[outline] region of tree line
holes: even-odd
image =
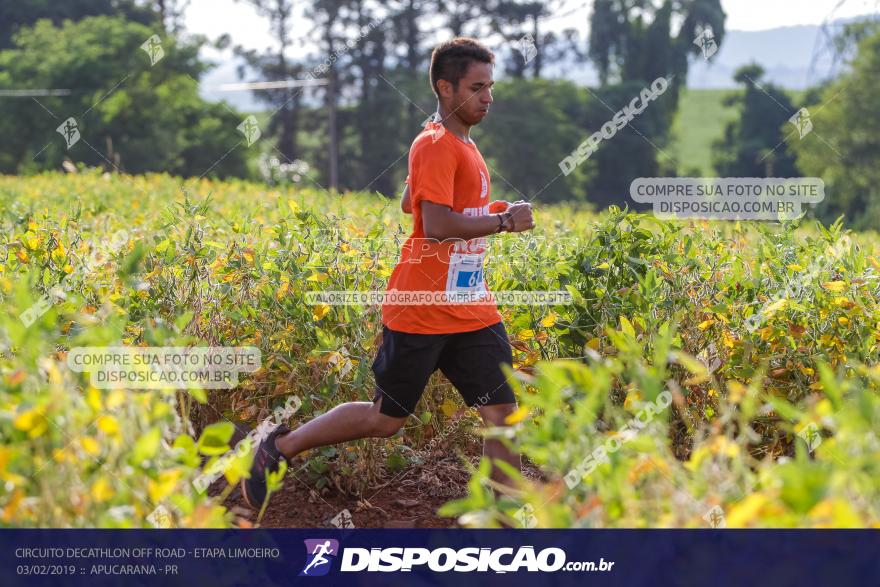
[[[627,202],[629,183],[638,176],[670,176],[686,172],[667,155],[671,131],[690,64],[707,56],[707,40],[717,50],[725,41],[725,16],[720,0],[594,0],[586,16],[573,1],[353,0],[244,0],[268,23],[274,49],[261,51],[239,46],[231,35],[212,40],[188,33],[182,18],[188,0],[72,0],[62,3],[26,0],[0,6],[0,90],[70,88],[69,96],[0,97],[0,132],[11,139],[0,144],[0,173],[25,173],[59,168],[63,159],[128,172],[162,171],[181,176],[246,177],[397,194],[405,176],[408,145],[436,105],[426,75],[433,43],[460,34],[482,39],[496,52],[498,77],[492,114],[472,133],[493,172],[493,184],[501,197],[588,201],[598,206]],[[743,88],[729,99],[742,113],[713,148],[718,174],[795,174],[818,165],[806,142],[792,144],[767,97],[796,112],[789,94],[762,81],[760,66],[750,66],[736,75]],[[240,60],[242,81],[319,79],[326,85],[272,88],[253,92],[263,108],[257,113],[237,112],[227,104],[209,103],[198,95],[199,82],[210,67],[199,55],[207,45],[232,49]],[[590,157],[565,174],[559,163],[662,76],[669,89],[625,124]],[[600,83],[590,88],[564,80],[557,67],[560,63],[594,68]],[[69,148],[55,133],[72,116],[83,140]],[[240,126],[252,113],[262,138],[248,148]],[[862,195],[853,195],[851,204],[828,206],[829,213],[869,208]],[[860,30],[848,34],[853,44],[870,47],[870,31]],[[154,64],[144,44],[150,38],[162,59]],[[306,57],[291,57],[302,46],[309,47]],[[824,89],[818,87],[804,98],[815,99]],[[566,23],[567,29],[549,25],[554,20]]]

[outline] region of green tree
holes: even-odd
[[[820,177],[826,182],[826,197],[817,208],[817,216],[828,222],[844,214],[851,225],[858,229],[869,228],[876,229],[880,220],[880,142],[880,113],[876,106],[880,87],[880,34],[876,33],[861,41],[849,72],[817,93],[804,105],[811,114],[812,130],[801,139],[799,133],[791,133],[788,140],[789,145],[796,155],[798,165],[805,175]]]
[[[596,151],[590,158],[596,168],[596,173],[590,176],[584,189],[588,195],[589,201],[603,207],[612,204],[622,207],[625,203],[637,208],[629,197],[629,188],[632,181],[640,177],[670,176],[674,173],[674,163],[668,156],[669,100],[674,88],[670,87],[667,91],[648,104],[643,111],[632,119],[609,140],[603,140]],[[633,98],[642,94],[647,87],[643,82],[632,81],[603,87],[595,90],[587,104],[581,127],[586,136],[600,130],[608,121],[613,121],[618,110],[627,108]]]
[[[291,61],[286,54],[293,44],[292,31],[294,20],[294,2],[290,0],[243,0],[254,7],[258,14],[269,20],[271,32],[277,45],[277,50],[264,53],[237,47],[235,52],[244,58],[249,67],[257,72],[266,80],[273,81],[299,79],[304,71],[302,65]],[[282,88],[269,90],[260,90],[255,93],[256,98],[268,105],[272,115],[268,121],[267,133],[276,139],[278,153],[289,163],[299,158],[298,137],[304,88]]]
[[[358,102],[351,124],[359,139],[356,158],[357,166],[355,186],[392,195],[398,187],[388,166],[406,150],[400,147],[400,124],[404,98],[399,93],[399,89],[386,82],[388,76],[389,52],[391,35],[387,21],[383,21],[380,13],[362,0],[354,0],[350,11],[345,20],[352,35],[347,44],[352,46],[350,73],[354,76],[359,87]]]
[[[591,16],[588,55],[597,67],[602,85],[612,82],[636,80],[651,81],[659,75],[674,74],[679,84],[685,83],[688,67],[688,57],[701,54],[701,48],[693,42],[705,30],[711,30],[719,47],[724,39],[726,16],[719,0],[595,0]],[[673,22],[682,25],[673,33]]]
[[[239,147],[244,138],[236,129],[242,118],[221,104],[209,104],[198,96],[198,78],[207,67],[197,59],[201,40],[182,44],[173,37],[159,37],[155,65],[141,45],[155,34],[148,26],[102,15],[56,26],[49,20],[38,21],[34,27],[21,29],[14,38],[14,48],[0,52],[0,88],[72,88],[72,95],[29,99],[4,99],[1,103],[0,131],[4,137],[16,137],[0,145],[0,170],[11,173],[58,168],[63,158],[130,172],[161,171],[187,176],[206,174],[216,176],[245,175],[245,150]],[[55,129],[72,116],[82,139],[68,147]]]
[[[494,197],[516,200],[536,197],[540,201],[585,200],[585,183],[594,169],[593,162],[586,162],[578,166],[575,172],[567,176],[560,175],[559,162],[573,151],[585,137],[581,129],[586,114],[588,97],[571,82],[550,80],[515,79],[497,83],[493,92],[495,100],[490,115],[474,131],[475,139],[490,166]]]
[[[703,33],[710,31],[716,48],[724,39],[726,17],[719,0],[595,0],[591,17],[588,56],[597,68],[601,85],[598,95],[603,108],[596,111],[591,123],[595,129],[655,80],[663,76],[668,81],[669,89],[608,143],[600,148],[595,155],[599,171],[587,187],[591,202],[621,204],[626,202],[629,183],[636,177],[673,174],[675,164],[666,154],[665,147],[668,143],[681,89],[686,82],[690,58],[703,58],[703,48],[695,42]]]
[[[524,78],[528,69],[534,78],[541,78],[544,63],[552,63],[555,58],[561,58],[572,49],[568,44],[574,33],[572,29],[566,30],[561,36],[554,33],[541,30],[541,20],[552,15],[556,15],[563,6],[563,0],[546,0],[538,2],[531,0],[498,0],[487,4],[487,11],[490,15],[492,31],[500,35],[511,49],[510,58],[506,64],[506,73],[516,78]]]
[[[740,68],[735,75],[735,81],[744,86],[744,90],[727,97],[724,103],[728,106],[736,106],[741,112],[740,117],[727,125],[723,137],[713,144],[713,163],[718,175],[734,177],[792,177],[798,175],[793,154],[786,147],[784,136],[791,131],[791,126],[787,131],[781,127],[797,111],[788,95],[781,89],[770,83],[762,82],[764,71],[760,65],[752,64]]]
[[[65,20],[78,20],[91,16],[119,16],[143,24],[157,23],[160,16],[148,7],[139,5],[132,0],[11,0],[0,3],[0,49],[11,47],[13,34],[20,28],[33,26],[38,20],[48,19],[58,26]]]

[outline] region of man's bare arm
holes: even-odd
[[[469,240],[498,232],[500,214],[492,214],[481,216],[469,216],[452,211],[449,207],[428,201],[422,201],[421,206],[423,230],[426,238],[439,240],[456,239]],[[515,203],[508,209],[512,214],[505,224],[505,230],[518,232],[534,228],[530,204],[524,203]]]
[[[410,197],[409,184],[406,184],[402,195],[401,202],[401,208],[403,212],[408,214],[412,214],[411,200]]]

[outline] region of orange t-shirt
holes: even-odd
[[[471,216],[489,215],[490,187],[488,168],[475,144],[466,143],[438,123],[428,122],[424,130],[414,139],[409,154],[409,183],[414,225],[413,231],[401,248],[400,259],[389,280],[386,292],[444,292],[451,294],[461,293],[478,298],[489,294],[484,271],[488,242],[486,236],[464,241],[449,241],[439,242],[424,238],[420,202],[426,200],[450,207],[455,212]],[[475,331],[498,323],[502,319],[494,302],[490,304],[461,301],[450,304],[430,303],[430,298],[412,298],[423,300],[416,304],[395,304],[386,300],[382,306],[382,323],[390,329],[407,333],[438,334]]]

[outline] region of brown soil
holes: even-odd
[[[266,528],[341,527],[331,521],[346,509],[351,514],[351,523],[357,528],[447,528],[458,527],[455,519],[442,517],[435,512],[446,502],[465,496],[470,475],[466,467],[454,456],[435,453],[421,465],[412,465],[396,473],[385,472],[377,485],[364,492],[363,497],[347,495],[334,488],[320,492],[306,482],[304,476],[293,471],[288,473],[283,488],[272,496],[260,526]],[[251,527],[256,524],[257,513],[249,508],[242,498],[239,488],[235,488],[224,503],[237,517],[238,526]],[[478,465],[480,457],[479,442],[471,443],[465,448],[468,459],[472,466]],[[543,476],[532,463],[523,457],[523,473],[526,478],[539,479]],[[213,496],[221,493],[225,487],[225,480],[220,479],[209,491]]]

